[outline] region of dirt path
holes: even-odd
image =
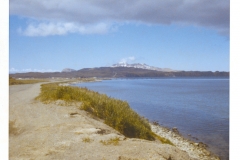
[[[173,146],[162,144],[158,142],[154,142],[143,140],[126,138],[110,127],[106,125],[99,120],[93,118],[88,114],[85,111],[79,110],[77,106],[60,106],[56,104],[48,104],[46,105],[33,100],[40,93],[40,84],[31,84],[29,85],[18,85],[10,86],[10,102],[9,115],[10,119],[9,154],[9,159],[13,160],[17,159],[36,160],[52,159],[81,160],[113,160],[163,160],[167,159],[176,160],[188,160],[193,159],[185,152]]]

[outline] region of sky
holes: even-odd
[[[4,159],[8,159],[8,125],[9,115],[8,111],[9,107],[8,102],[9,97],[8,72],[17,72],[38,71],[42,72],[55,71],[59,71],[67,67],[75,69],[79,69],[87,67],[94,67],[107,66],[113,63],[123,62],[136,63],[146,63],[153,66],[184,70],[210,70],[229,71],[229,62],[231,67],[230,82],[230,115],[231,119],[230,132],[230,158],[239,157],[239,147],[236,145],[240,143],[239,134],[240,134],[239,121],[239,96],[240,92],[239,73],[239,53],[240,29],[239,8],[240,4],[238,0],[231,0],[231,36],[229,36],[229,0],[147,0],[124,0],[118,1],[104,0],[99,1],[95,0],[73,0],[69,1],[59,0],[53,0],[49,1],[43,0],[6,0],[0,2],[0,8],[1,12],[0,19],[0,70],[3,76],[0,85],[0,96],[3,101],[0,105],[0,118],[1,128],[0,147],[3,154],[0,156]],[[230,55],[231,63],[229,61]]]
[[[143,63],[153,66],[163,68],[170,68],[175,70],[196,71],[229,71],[230,65],[230,0],[166,0],[123,0],[119,1],[107,0],[50,0],[9,0],[9,73],[22,72],[47,72],[60,71],[66,68],[70,68],[78,70],[84,68],[103,67],[110,66],[116,63],[122,62],[131,63]]]

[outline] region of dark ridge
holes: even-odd
[[[229,72],[223,72],[215,71],[217,72],[207,71],[188,71],[170,72],[166,72],[150,70],[137,68],[125,67],[102,67],[98,68],[86,68],[79,70],[71,72],[44,72],[46,73],[36,72],[20,73],[10,74],[11,77],[18,78],[71,78],[88,78],[92,77],[101,78],[143,78],[147,77],[151,78],[164,77],[224,77],[229,78]]]

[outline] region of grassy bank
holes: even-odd
[[[42,82],[47,82],[47,80],[41,79],[17,79],[10,77],[9,78],[9,85],[13,85],[26,84],[30,84]]]
[[[79,101],[82,102],[81,109],[85,110],[98,117],[104,120],[105,123],[110,126],[117,130],[121,133],[127,137],[134,138],[139,138],[149,140],[153,140],[158,139],[165,143],[171,144],[171,142],[165,139],[155,135],[152,131],[148,121],[141,117],[135,112],[132,110],[127,102],[111,98],[104,94],[100,94],[97,92],[91,91],[86,88],[81,88],[69,86],[61,86],[57,83],[50,83],[48,84],[43,84],[41,87],[41,94],[35,99],[38,99],[45,103],[47,103],[58,100],[63,100],[67,102],[75,102]]]

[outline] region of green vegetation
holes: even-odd
[[[100,143],[101,143],[105,145],[112,145],[110,144],[114,145],[118,145],[120,140],[119,137],[114,137],[116,138],[112,138],[106,141],[101,140]]]
[[[127,137],[132,138],[137,138],[149,140],[155,140],[156,135],[151,131],[151,128],[147,120],[140,116],[130,108],[129,104],[125,101],[118,100],[113,98],[111,98],[104,94],[100,94],[97,92],[91,91],[86,88],[82,88],[69,86],[60,86],[59,83],[49,83],[47,84],[42,84],[41,89],[41,93],[36,99],[40,100],[44,103],[50,103],[57,100],[63,100],[67,103],[72,103],[80,101],[82,103],[81,108],[86,111],[101,119],[103,119],[106,124],[112,127]]]
[[[13,85],[26,84],[30,84],[42,82],[46,82],[48,80],[40,79],[15,79],[11,77],[9,77],[9,85]]]
[[[87,137],[88,138],[83,138],[82,141],[86,143],[88,143],[92,141],[91,139]]]
[[[161,141],[161,142],[165,144],[169,144],[174,146],[174,144],[169,140],[154,133],[153,134],[155,137],[156,138]]]

